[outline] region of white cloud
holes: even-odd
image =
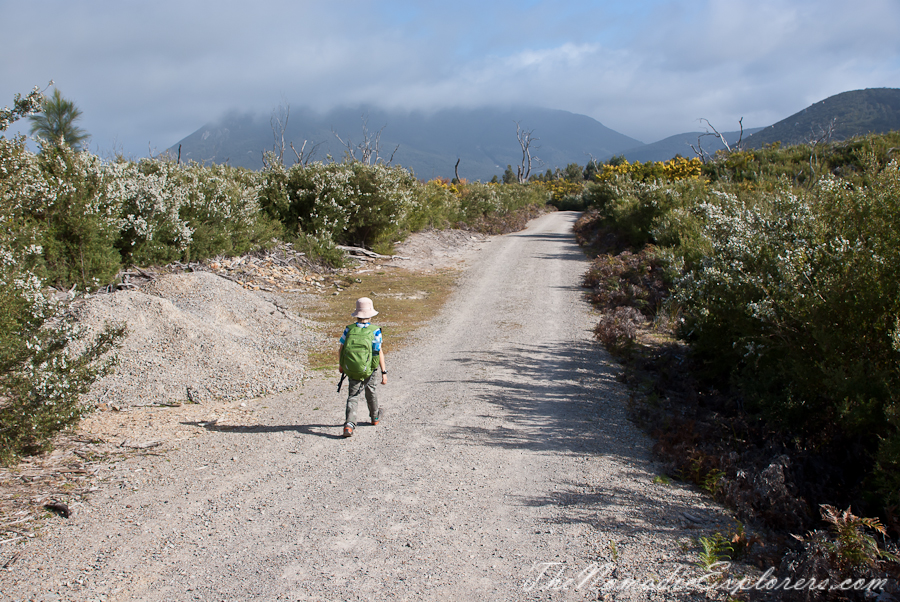
[[[425,110],[453,106],[525,103],[586,113],[624,134],[648,141],[696,128],[699,116],[721,124],[767,125],[832,94],[861,87],[897,86],[900,81],[900,4],[893,0],[858,0],[852,4],[837,0],[645,0],[626,3],[559,0],[552,2],[426,3],[404,0],[325,2],[283,0],[198,2],[98,0],[71,2],[38,0],[5,7],[0,37],[9,49],[0,61],[0,104],[10,104],[13,95],[54,78],[62,92],[84,110],[83,126],[94,135],[93,145],[102,151],[119,144],[130,154],[145,155],[148,144],[162,149],[229,110],[267,112],[284,98],[293,105],[317,108],[364,103]],[[40,23],[39,40],[31,23]]]

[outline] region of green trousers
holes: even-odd
[[[379,409],[376,388],[378,383],[377,370],[364,380],[355,380],[348,377],[349,383],[349,388],[346,406],[346,415],[345,424],[349,423],[355,426],[357,423],[357,407],[360,396],[364,393],[370,416],[370,420],[374,420]]]

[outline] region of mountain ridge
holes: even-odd
[[[377,136],[382,158],[388,159],[393,152],[393,163],[409,168],[420,178],[453,177],[455,163],[458,158],[460,176],[472,180],[488,180],[495,175],[502,175],[507,165],[520,165],[522,153],[517,137],[517,127],[534,132],[535,140],[531,148],[532,156],[540,159],[534,163],[533,172],[574,163],[585,164],[592,158],[605,158],[642,143],[609,128],[590,117],[564,111],[530,107],[508,108],[448,109],[432,113],[416,112],[405,113],[362,106],[355,108],[342,108],[319,114],[307,109],[292,109],[285,130],[285,163],[291,163],[295,158],[289,142],[297,149],[307,140],[307,153],[312,146],[319,145],[313,160],[341,159],[348,149],[336,137],[353,146],[363,141],[363,127],[367,128],[370,141]],[[263,152],[273,148],[273,129],[269,120],[251,114],[231,113],[217,122],[205,125],[169,149],[171,156],[179,154],[182,160],[223,163],[254,169],[262,167]]]
[[[836,141],[871,133],[884,133],[900,129],[900,88],[868,88],[836,94],[818,102],[750,136],[744,148],[758,148],[778,142],[783,146],[807,143],[825,139]]]
[[[620,154],[630,161],[666,161],[677,155],[692,156],[698,139],[706,132],[686,132],[647,145],[609,128],[589,116],[559,110],[530,107],[483,107],[475,109],[446,109],[429,113],[420,111],[402,112],[361,105],[318,113],[305,108],[291,110],[285,131],[285,164],[294,162],[291,141],[298,150],[306,140],[305,154],[315,148],[314,160],[341,159],[349,149],[364,141],[363,129],[367,128],[370,142],[377,140],[382,158],[410,169],[418,178],[454,177],[457,160],[460,178],[485,181],[502,174],[508,165],[521,165],[522,151],[517,138],[517,126],[534,134],[532,174],[574,163],[585,165],[591,158],[601,161]],[[845,92],[824,99],[768,127],[743,129],[743,148],[757,148],[777,142],[785,146],[813,141],[822,137],[839,140],[865,133],[882,133],[900,129],[900,88],[872,88]],[[205,163],[225,163],[257,170],[263,166],[263,152],[272,149],[275,141],[269,117],[234,112],[213,123],[207,124],[168,149],[169,155]],[[704,152],[714,153],[725,147],[717,138],[709,136],[702,139]],[[722,132],[729,145],[736,143],[742,132]]]

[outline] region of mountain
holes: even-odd
[[[694,149],[701,149],[705,153],[713,154],[717,151],[725,148],[724,144],[716,137],[707,135],[703,132],[689,132],[671,136],[657,142],[648,144],[619,153],[625,157],[629,162],[667,161],[679,155],[688,159],[696,156]],[[741,131],[721,132],[729,145],[735,145],[741,138]],[[746,141],[751,134],[764,128],[751,128],[743,130],[743,140]]]
[[[532,156],[541,159],[532,166],[533,173],[556,167],[564,168],[569,163],[586,164],[591,158],[604,159],[640,145],[639,141],[619,133],[586,116],[563,111],[529,107],[509,108],[449,109],[433,113],[388,111],[372,107],[338,109],[322,114],[303,109],[291,109],[285,132],[286,146],[292,141],[297,151],[307,139],[306,151],[318,143],[314,160],[325,160],[328,154],[340,161],[347,150],[334,134],[354,146],[363,141],[363,125],[367,127],[370,140],[380,133],[379,144],[381,157],[388,159],[396,147],[393,164],[409,168],[420,179],[454,176],[454,166],[459,158],[459,173],[462,178],[485,181],[503,174],[507,166],[521,164],[522,151],[517,138],[516,124],[533,133]],[[181,147],[181,160],[192,160],[203,163],[223,163],[255,169],[262,167],[262,152],[273,148],[273,129],[269,118],[234,113],[199,129],[168,150],[175,157]],[[284,160],[287,165],[294,163],[295,153],[287,146]]]
[[[533,163],[532,174],[574,163],[585,165],[589,159],[604,160],[620,154],[630,161],[666,161],[677,155],[692,157],[702,131],[679,134],[647,145],[614,131],[588,116],[556,110],[524,107],[510,108],[449,109],[433,113],[389,111],[370,107],[336,109],[322,115],[307,109],[291,110],[285,133],[286,145],[292,141],[298,150],[306,139],[306,152],[317,145],[313,160],[325,160],[328,155],[341,161],[347,149],[334,135],[355,146],[363,140],[363,126],[367,126],[370,140],[377,135],[382,158],[388,158],[397,149],[392,163],[409,168],[420,178],[453,177],[457,158],[461,177],[471,180],[486,180],[521,162],[522,153],[516,135],[516,124],[533,133],[532,156],[541,160]],[[881,88],[850,91],[830,97],[767,128],[744,129],[744,148],[757,148],[778,141],[787,146],[819,139],[833,125],[832,140],[839,140],[861,134],[900,130],[900,89]],[[234,113],[203,127],[168,149],[173,157],[181,147],[181,159],[207,163],[223,163],[255,169],[262,167],[262,152],[273,149],[273,129],[268,117]],[[704,151],[712,153],[724,147],[713,135],[701,138]],[[738,141],[739,131],[723,132],[730,145]],[[285,164],[292,164],[295,156],[289,147],[285,149]]]
[[[833,122],[832,140],[841,140],[857,135],[871,133],[886,133],[893,130],[900,130],[900,89],[881,88],[850,91],[827,98],[773,125],[763,128],[748,128],[743,131],[743,148],[758,148],[779,141],[785,146],[806,143],[822,138]],[[627,150],[621,153],[628,161],[666,161],[679,154],[685,157],[696,156],[691,145],[696,148],[702,132],[692,132],[672,136],[660,141]],[[700,141],[705,152],[713,153],[725,147],[715,136],[703,136]],[[740,137],[740,131],[722,132],[729,145],[734,145]]]
[[[822,138],[833,122],[832,140],[841,140],[870,133],[886,133],[893,130],[900,130],[900,89],[882,88],[874,88],[846,92],[832,96],[809,107],[752,135],[746,140],[745,148],[760,148],[765,145],[779,142],[784,146],[806,143]]]

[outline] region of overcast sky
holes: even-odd
[[[431,110],[445,107],[526,104],[587,114],[619,132],[645,142],[700,128],[698,118],[707,118],[721,130],[735,129],[741,116],[745,127],[767,126],[835,93],[870,87],[900,87],[900,0],[599,0],[593,1],[459,0],[436,2],[392,0],[368,1],[238,0],[0,0],[0,105],[12,105],[13,96],[54,80],[60,91],[84,112],[80,125],[92,135],[90,150],[107,156],[117,151],[136,158],[164,149],[230,110],[268,115],[280,103],[321,109],[366,103],[396,108]]]

